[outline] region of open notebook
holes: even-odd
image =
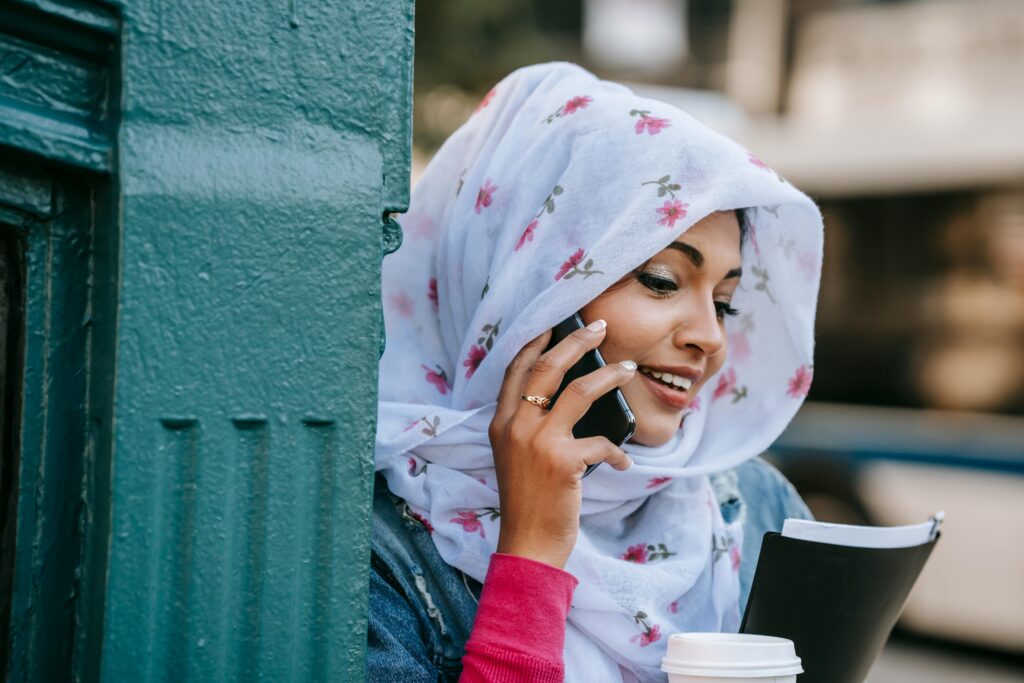
[[[938,539],[942,516],[941,511],[925,523],[898,527],[864,527],[790,519],[785,522],[782,533],[770,532],[765,535],[740,632],[791,638],[805,668],[799,683],[861,683],[885,644],[912,587]]]

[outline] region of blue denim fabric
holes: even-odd
[[[409,515],[404,501],[389,492],[383,478],[378,475],[375,481],[367,653],[367,681],[375,683],[432,683],[457,680],[461,672],[461,657],[473,623],[482,584],[443,562],[423,524]],[[761,459],[753,459],[735,469],[712,476],[712,484],[725,521],[742,520],[744,532],[740,570],[741,612],[745,607],[762,540],[766,531],[779,531],[786,517],[810,518],[810,512],[790,483],[773,467]]]

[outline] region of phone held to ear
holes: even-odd
[[[622,446],[633,434],[636,427],[635,417],[620,390],[616,388],[596,400],[587,412],[573,427],[574,438],[586,438],[596,436],[603,436],[617,446]],[[584,354],[582,358],[567,371],[559,388],[552,398],[552,406],[556,402],[569,383],[606,365],[605,361],[598,350],[594,349]],[[585,323],[577,312],[553,328],[551,340],[547,348],[549,350],[576,330],[585,327]],[[588,476],[600,463],[588,465],[583,477]]]

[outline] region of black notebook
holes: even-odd
[[[788,519],[783,534],[772,532],[765,534],[740,632],[783,637],[792,640],[805,672],[798,679],[800,683],[862,683],[884,646],[911,589],[937,541],[941,513],[923,526],[890,528],[852,527]]]

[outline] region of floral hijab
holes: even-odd
[[[584,481],[580,539],[566,567],[579,581],[567,624],[566,681],[665,680],[659,668],[669,632],[737,630],[741,525],[723,521],[706,474],[732,468],[767,449],[801,406],[811,380],[814,318],[822,251],[822,222],[815,204],[752,154],[669,105],[639,97],[621,85],[603,81],[575,65],[556,63],[520,69],[499,83],[433,159],[413,193],[410,211],[402,218],[405,246],[384,261],[383,278],[387,349],[381,361],[376,468],[431,533],[443,560],[482,582],[499,535],[500,507],[487,431],[506,366],[523,345],[580,308],[713,211],[746,208],[747,236],[742,247],[743,277],[732,303],[742,314],[727,321],[729,353],[725,368],[699,392],[676,437],[660,447],[624,446],[636,464],[625,473],[602,466]]]

